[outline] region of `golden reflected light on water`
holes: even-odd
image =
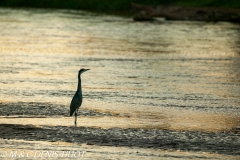
[[[101,101],[103,103],[99,110],[109,103],[138,106],[133,108],[149,108],[146,113],[155,115],[151,110],[171,109],[196,110],[211,112],[232,114],[238,117],[240,100],[239,63],[239,48],[238,44],[239,26],[235,24],[225,23],[180,22],[134,23],[127,18],[111,16],[101,16],[83,12],[77,12],[45,11],[1,9],[0,42],[0,67],[0,102],[38,102],[60,104],[68,106],[77,86],[77,71],[81,68],[91,68],[90,72],[83,74],[82,81],[84,100],[91,106]],[[187,122],[191,122],[191,117],[172,116],[177,118],[170,119],[175,123],[184,125],[194,127]],[[204,128],[204,123],[196,126]],[[200,117],[199,124],[204,119]],[[226,122],[222,116],[222,123]],[[217,121],[213,118],[210,122]],[[155,117],[154,119],[163,119]]]
[[[78,117],[79,127],[85,126],[96,128],[112,128],[116,127],[123,128],[131,128],[154,129],[158,129],[182,131],[194,131],[215,132],[232,131],[240,125],[240,117],[237,115],[233,115],[221,113],[208,113],[201,111],[193,111],[182,109],[159,109],[159,107],[148,106],[142,107],[144,106],[127,105],[102,103],[103,102],[89,102],[84,104],[83,109],[93,110],[102,113],[110,113],[117,116],[95,117]],[[60,117],[54,117],[50,118],[46,117],[32,116],[21,117],[17,116],[5,116],[0,118],[1,124],[23,124],[21,125],[33,124],[37,126],[49,125],[58,126],[73,126],[73,117],[64,118]]]

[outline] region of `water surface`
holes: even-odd
[[[45,102],[69,105],[71,98],[77,88],[77,73],[80,68],[90,68],[91,70],[82,75],[82,79],[84,96],[87,101],[99,100],[104,102],[166,107],[207,110],[225,112],[238,112],[240,104],[240,48],[239,44],[240,26],[236,24],[221,22],[217,23],[157,21],[152,23],[143,23],[133,22],[132,19],[106,15],[101,15],[80,11],[58,10],[38,10],[34,9],[22,10],[0,9],[0,87],[0,100],[14,102]]]

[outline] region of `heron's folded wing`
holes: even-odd
[[[70,107],[70,116],[72,116],[76,109],[80,107],[82,102],[82,97],[79,97],[78,94],[75,94],[71,102]]]

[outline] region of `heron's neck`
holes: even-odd
[[[81,78],[79,74],[78,79],[78,86],[77,91],[78,91],[82,92],[81,83]]]

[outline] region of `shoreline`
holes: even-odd
[[[24,4],[19,5],[15,4],[10,5],[0,4],[0,8],[23,9],[52,9],[56,10],[60,9],[67,10],[81,10],[96,13],[110,15],[115,15],[125,17],[132,17],[134,21],[155,21],[155,18],[165,18],[165,20],[182,21],[195,21],[216,22],[223,21],[227,22],[240,23],[240,8],[236,7],[237,8],[229,7],[224,7],[214,6],[216,7],[201,6],[173,5],[169,4],[165,5],[145,5],[134,3],[129,3],[129,8],[122,9],[98,9],[82,7],[66,7],[59,5],[45,6],[41,5],[29,4],[24,5]]]
[[[66,143],[72,143],[80,145],[86,144],[87,145],[99,146],[120,147],[131,147],[166,150],[172,151],[195,152],[205,152],[217,154],[229,155],[236,156],[240,155],[240,153],[237,149],[240,145],[238,142],[239,133],[235,134],[230,132],[223,132],[217,133],[213,132],[209,133],[201,132],[195,132],[189,131],[185,132],[181,132],[169,130],[143,129],[130,128],[126,129],[118,128],[111,128],[107,129],[86,127],[79,127],[49,126],[43,126],[23,125],[5,124],[1,124],[0,127],[1,128],[0,135],[0,139],[11,140],[38,141]],[[235,139],[235,141],[229,141],[229,139]]]
[[[194,110],[174,108],[164,108],[156,106],[142,106],[118,103],[114,104],[97,101],[92,101],[90,102],[84,102],[84,106],[80,108],[79,115],[79,121],[87,127],[111,128],[117,127],[126,129],[129,128],[156,129],[183,131],[221,132],[234,132],[240,125],[240,119],[239,114],[232,112],[227,113],[223,112],[213,112],[201,110]],[[65,126],[72,126],[74,117],[69,117],[69,107],[65,105],[34,102],[17,102],[11,103],[4,102],[6,103],[0,103],[0,110],[2,111],[0,115],[0,120],[4,125],[10,122],[13,124],[22,124],[47,125],[56,126],[60,125]],[[54,121],[55,118],[58,121]],[[120,123],[114,123],[116,122],[122,122]]]
[[[190,153],[203,153],[216,154],[224,156],[231,156],[235,157],[240,155],[240,153],[236,148],[240,148],[239,137],[239,130],[233,131],[232,127],[239,126],[239,115],[235,118],[230,116],[227,118],[216,114],[194,111],[183,110],[171,109],[167,109],[156,107],[146,107],[129,105],[111,104],[100,104],[97,102],[92,102],[83,106],[87,106],[80,109],[78,120],[78,127],[74,128],[74,117],[68,117],[68,107],[64,106],[60,106],[52,104],[36,103],[12,103],[0,105],[2,112],[0,119],[0,141],[20,140],[27,141],[34,141],[54,143],[67,143],[74,144],[79,146],[86,145],[91,148],[96,146],[100,147],[117,147],[132,148],[144,150],[149,149],[153,151],[157,150],[169,152]],[[13,108],[18,108],[20,112],[17,113]],[[102,105],[101,111],[96,104]],[[13,114],[6,116],[6,113],[11,113],[13,110]],[[6,142],[2,147],[7,148]],[[38,114],[34,114],[36,109]],[[160,153],[158,156],[162,156]]]

